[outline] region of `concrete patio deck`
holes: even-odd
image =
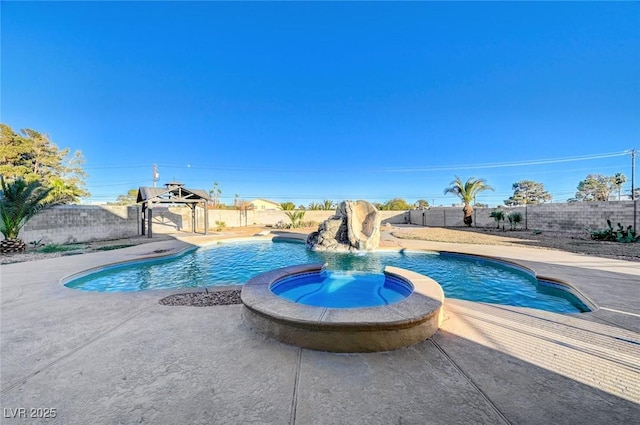
[[[203,237],[189,237],[117,250],[0,266],[0,365],[2,424],[93,424],[513,424],[640,424],[640,263],[597,258],[556,251],[527,248],[401,241],[406,248],[453,251],[493,256],[517,261],[541,275],[561,279],[575,286],[600,308],[587,314],[565,315],[536,310],[446,299],[446,319],[438,333],[429,340],[405,349],[371,354],[333,354],[284,345],[259,335],[242,325],[241,306],[187,307],[163,306],[157,302],[166,295],[185,291],[176,290],[127,293],[93,293],[68,289],[59,283],[62,278],[89,268],[151,255],[157,250],[179,250],[211,239]],[[31,418],[46,411],[55,408],[55,418]]]

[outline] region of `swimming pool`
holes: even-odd
[[[312,263],[328,263],[327,269],[354,272],[382,273],[383,268],[388,265],[407,269],[432,277],[443,287],[446,297],[499,304],[537,308],[550,311],[576,313],[590,310],[569,292],[539,282],[532,274],[507,264],[469,256],[408,251],[380,251],[363,254],[320,252],[308,251],[304,244],[274,241],[220,243],[192,251],[177,258],[133,263],[111,267],[68,282],[65,286],[79,290],[107,292],[136,291],[154,289],[187,288],[222,285],[241,285],[257,274],[270,270],[297,264]]]

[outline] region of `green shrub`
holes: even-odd
[[[298,228],[302,226],[304,215],[305,217],[305,211],[286,211],[285,213],[290,220],[291,222],[291,228]]]
[[[38,250],[38,252],[43,253],[53,253],[70,251],[74,250],[78,250],[84,248],[83,246],[75,245],[67,245],[49,244]]]
[[[130,247],[135,245],[132,244],[117,244],[119,245],[114,245],[98,247],[95,249],[98,251],[107,251],[125,248]]]
[[[596,240],[609,241],[623,243],[627,243],[640,242],[640,235],[636,235],[635,229],[631,225],[624,228],[621,223],[617,223],[618,228],[615,230],[610,220],[607,220],[608,228],[601,230],[593,230],[587,229],[590,233],[591,239]]]
[[[493,218],[496,222],[496,228],[499,229],[500,227],[500,221],[504,222],[505,218],[505,216],[504,211],[500,210],[495,210],[490,213],[490,217]],[[503,225],[503,229],[504,231],[504,227]]]
[[[507,217],[509,222],[510,222],[511,230],[515,230],[516,229],[518,224],[522,222],[523,218],[522,214],[519,212],[513,212],[507,215]]]

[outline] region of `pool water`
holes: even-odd
[[[285,242],[236,242],[222,243],[198,249],[177,258],[134,263],[110,268],[69,282],[66,286],[80,290],[108,292],[135,291],[153,289],[186,288],[222,285],[241,285],[257,274],[277,268],[306,263],[328,263],[327,269],[357,272],[381,273],[385,266],[396,266],[429,276],[441,285],[447,298],[453,298],[506,305],[530,307],[557,312],[579,312],[588,310],[576,297],[565,291],[540,284],[536,278],[529,273],[511,266],[474,257],[423,252],[374,252],[363,254],[318,252],[309,251],[304,244]]]
[[[396,278],[377,273],[367,273],[336,271],[324,271],[320,273],[307,273],[286,278],[272,284],[270,289],[275,294],[291,301],[311,306],[336,308],[369,307],[386,305],[398,302],[408,297],[413,289],[408,283]]]

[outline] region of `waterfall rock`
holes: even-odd
[[[344,201],[340,203],[334,215],[319,225],[318,231],[310,233],[306,242],[308,249],[320,251],[352,251],[373,250],[378,247],[380,238],[380,227],[381,219],[376,207],[366,201],[360,200],[358,201]]]

